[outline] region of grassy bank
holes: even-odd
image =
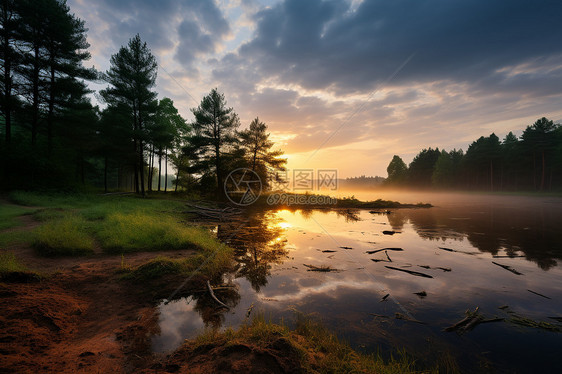
[[[101,251],[116,254],[146,251],[193,249],[207,252],[220,249],[222,245],[207,231],[183,221],[184,202],[153,198],[141,198],[130,195],[105,196],[89,194],[46,194],[16,191],[8,195],[11,201],[24,207],[14,207],[9,210],[2,209],[3,215],[13,217],[26,212],[25,205],[34,207],[33,218],[42,224],[34,230],[17,235],[19,240],[30,241],[40,254],[48,256],[71,255],[86,255]],[[9,244],[12,240],[7,232],[5,236],[0,233],[0,243]]]
[[[179,361],[191,356],[196,352],[200,355],[206,352],[220,356],[225,356],[238,351],[255,352],[257,357],[274,357],[275,361],[291,372],[318,373],[414,373],[419,372],[430,373],[438,373],[440,368],[436,367],[431,369],[417,367],[415,360],[406,354],[398,354],[388,360],[383,359],[380,355],[369,355],[360,353],[354,350],[346,343],[339,339],[320,324],[299,314],[296,321],[295,328],[291,329],[283,324],[275,324],[267,321],[261,316],[257,316],[249,323],[236,330],[228,329],[224,332],[208,331],[194,339],[185,343],[171,359]],[[451,367],[443,368],[448,372],[454,372]],[[213,366],[202,368],[208,370],[213,370]]]

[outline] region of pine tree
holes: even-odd
[[[156,111],[155,103],[156,93],[151,89],[154,87],[157,74],[157,63],[146,43],[142,41],[138,34],[129,41],[127,46],[121,47],[117,54],[112,55],[110,69],[106,72],[105,77],[110,86],[99,93],[108,104],[120,108],[124,108],[132,114],[133,142],[135,151],[138,155],[134,166],[135,174],[135,191],[145,195],[144,174],[145,161],[144,156],[144,141],[146,137],[145,121]],[[140,177],[140,189],[139,186],[139,175]]]

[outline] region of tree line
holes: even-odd
[[[234,168],[246,167],[255,171],[266,185],[272,171],[283,170],[286,162],[281,151],[274,150],[265,124],[256,118],[246,130],[239,131],[240,121],[233,108],[228,107],[224,95],[215,89],[202,99],[200,105],[192,110],[195,120],[190,124],[179,113],[170,98],[158,99],[155,89],[158,65],[147,44],[137,35],[110,57],[110,70],[103,72],[83,66],[90,57],[84,21],[76,18],[64,0],[2,0],[0,12],[0,58],[2,62],[0,89],[0,158],[1,188],[64,188],[73,189],[79,186],[91,186],[108,190],[131,190],[143,195],[148,191],[172,188],[167,181],[173,180],[173,189],[194,190],[221,195],[225,175]],[[94,94],[103,107],[92,105],[88,82],[107,83],[107,87]],[[174,177],[168,177],[168,163],[174,166]]]
[[[502,141],[493,133],[486,137],[483,136],[471,143],[465,153],[462,149],[448,151],[429,148],[421,150],[408,165],[396,154],[387,167],[388,177],[384,184],[388,186],[399,186],[417,188],[440,188],[503,191],[523,190],[542,191],[560,190],[562,186],[562,126],[544,117],[543,117],[526,127],[519,139],[510,131]]]

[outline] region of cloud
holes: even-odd
[[[522,63],[538,56],[559,55],[562,30],[557,24],[562,17],[562,4],[552,1],[531,2],[523,0],[504,2],[491,2],[473,1],[453,2],[446,0],[421,1],[415,0],[365,0],[354,10],[350,10],[348,2],[341,0],[330,1],[314,0],[306,1],[286,0],[269,9],[264,9],[256,15],[257,27],[255,37],[239,49],[243,59],[253,61],[264,75],[275,75],[280,81],[295,83],[307,89],[331,89],[341,93],[371,90],[378,82],[383,81],[414,52],[416,56],[393,81],[398,82],[425,82],[437,79],[452,79],[458,81],[470,81],[495,74],[499,68]]]

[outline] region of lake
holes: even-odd
[[[386,357],[403,347],[423,363],[454,357],[463,371],[526,372],[558,372],[557,364],[562,343],[561,325],[562,308],[562,199],[555,197],[535,197],[470,194],[427,194],[358,192],[353,195],[362,200],[389,199],[406,203],[429,202],[436,206],[428,209],[399,209],[388,212],[370,212],[366,210],[326,211],[297,211],[283,210],[252,213],[242,221],[211,225],[218,237],[236,248],[237,271],[224,276],[223,283],[234,287],[215,291],[217,297],[232,308],[217,310],[208,295],[199,294],[161,304],[158,308],[160,333],[153,337],[153,349],[157,352],[171,352],[187,338],[193,338],[207,326],[217,328],[236,327],[258,312],[277,322],[282,319],[290,325],[296,310],[317,319],[358,350],[365,352],[379,352]],[[466,311],[477,309],[482,319],[500,321],[478,324],[473,329],[448,332],[443,330],[463,319]],[[329,272],[309,271],[314,267],[324,267],[334,270]]]

